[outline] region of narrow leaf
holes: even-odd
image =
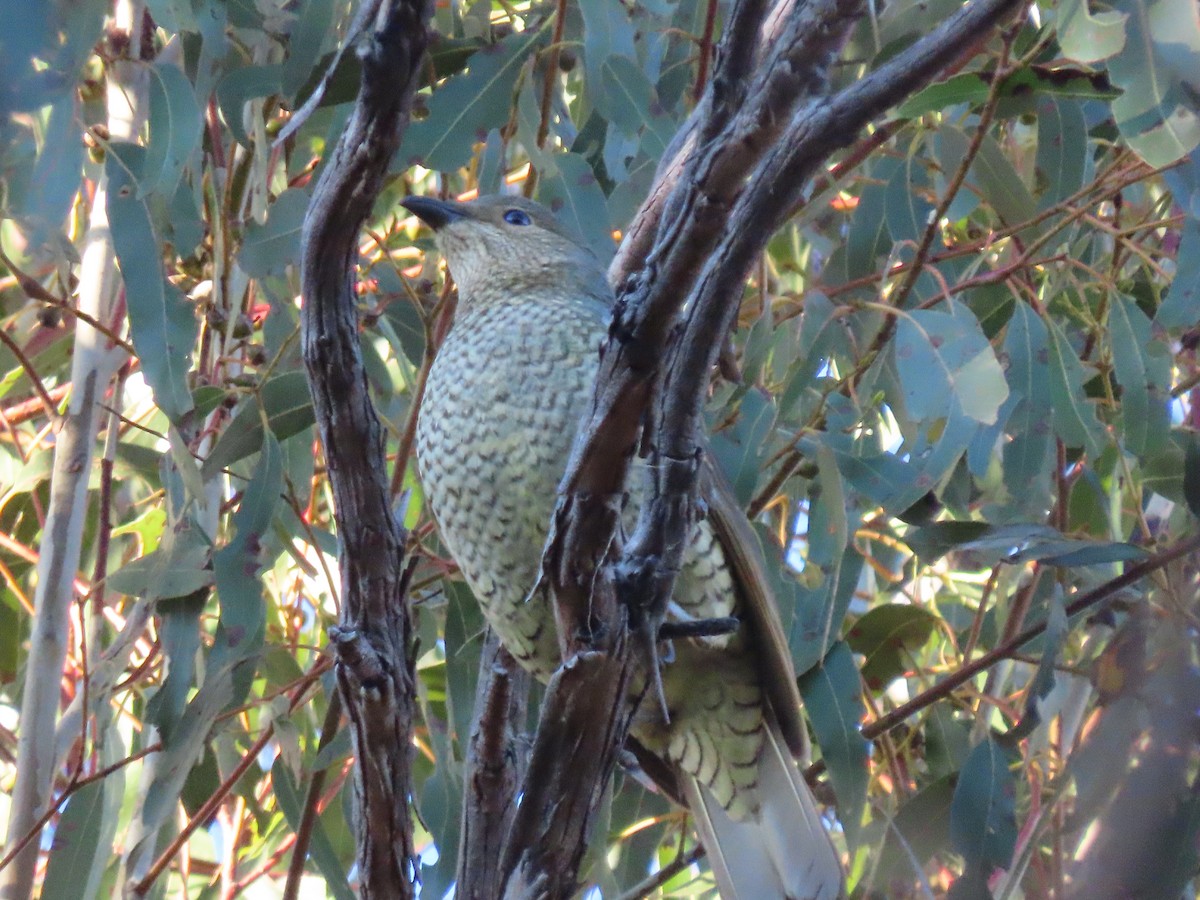
[[[965,858],[969,869],[976,869],[985,877],[995,868],[1005,868],[1010,864],[1017,837],[1015,810],[1016,782],[1011,767],[1017,760],[1017,755],[989,736],[973,749],[960,773],[951,806],[951,838],[954,849]]]
[[[925,421],[945,416],[950,403],[954,403],[968,416],[983,424],[994,424],[1000,406],[1008,396],[1008,388],[995,354],[972,316],[957,316],[934,310],[918,310],[900,317],[895,339],[895,357],[909,413],[918,420]]]
[[[119,153],[110,151],[107,158],[108,194],[107,208],[113,242],[124,282],[132,337],[146,380],[154,391],[155,401],[173,423],[180,426],[193,407],[187,379],[198,326],[191,306],[174,286],[165,279],[162,263],[162,248],[145,201],[140,199],[140,182],[136,176],[141,170],[145,150],[131,145],[120,145]]]
[[[427,117],[410,124],[397,157],[405,165],[419,164],[429,168],[446,171],[459,168],[470,160],[474,143],[485,141],[489,131],[505,124],[508,119],[518,75],[526,60],[545,39],[545,26],[513,34],[471,56],[465,73],[451,78],[430,97]]]
[[[861,733],[860,726],[866,712],[862,699],[862,684],[849,647],[844,642],[837,642],[822,663],[805,674],[800,683],[806,710],[810,719],[838,801],[839,817],[845,831],[848,844],[853,849],[857,841],[869,780],[868,761],[870,746]]]

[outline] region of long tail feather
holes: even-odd
[[[813,796],[777,727],[771,722],[759,770],[760,809],[758,817],[742,821],[732,819],[704,786],[692,778],[684,779],[683,788],[723,900],[837,900],[845,895],[841,863],[825,829]]]

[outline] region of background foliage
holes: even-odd
[[[1158,553],[1196,536],[1200,242],[1199,21],[1187,0],[1124,0],[1096,10],[1081,1],[1039,5],[843,152],[763,256],[746,288],[734,348],[742,379],[714,383],[711,448],[753,516],[767,549],[851,877],[858,895],[1084,896],[1137,841],[1110,829],[1141,809],[1156,896],[1179,896],[1196,870],[1195,556],[1160,567]],[[324,635],[338,605],[331,508],[298,349],[296,259],[309,182],[344,120],[358,79],[354,54],[337,55],[354,10],[332,0],[148,0],[140,41],[105,32],[109,0],[31,5],[7,0],[0,8],[29,27],[9,29],[0,58],[0,272],[0,741],[11,785],[31,620],[61,408],[77,377],[79,264],[102,197],[121,278],[120,302],[101,326],[120,367],[108,386],[86,492],[57,734],[54,813],[40,845],[42,897],[109,896],[128,880],[155,896],[274,897],[303,874],[305,896],[352,897],[348,738],[338,728]],[[479,0],[438,5],[427,83],[359,260],[364,355],[395,460],[395,511],[413,531],[422,718],[415,737],[423,895],[440,897],[453,883],[464,743],[474,698],[482,619],[432,530],[411,459],[413,403],[447,310],[427,236],[395,204],[407,192],[533,191],[608,257],[700,90],[725,7],[719,0],[589,0],[554,4]],[[587,875],[604,896],[691,895],[710,889],[682,812],[620,776]],[[848,83],[927,31],[958,4],[897,0],[860,22],[835,74]],[[1101,616],[1075,602],[1137,565],[1155,573],[1122,589]],[[125,140],[114,140],[113,85],[145,116]],[[271,140],[331,71],[311,116],[278,147]],[[950,689],[937,684],[996,647],[1005,660]]]

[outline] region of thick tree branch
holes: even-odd
[[[1018,0],[977,0],[875,72],[833,97],[824,96],[828,67],[862,7],[854,0],[815,0],[790,9],[744,96],[725,76],[745,64],[744,53],[721,53],[708,94],[709,112],[682,144],[686,156],[663,210],[654,245],[637,271],[622,281],[609,338],[603,347],[594,404],[581,426],[559,494],[543,561],[545,586],[553,593],[566,663],[551,686],[526,789],[531,791],[547,773],[562,775],[566,760],[588,759],[588,767],[556,780],[552,806],[522,807],[518,820],[538,827],[515,828],[506,856],[507,887],[549,897],[567,896],[585,842],[587,827],[560,834],[553,855],[538,845],[551,834],[546,825],[564,810],[594,810],[630,718],[624,688],[635,662],[624,630],[634,623],[653,639],[694,519],[701,454],[699,417],[710,369],[734,315],[748,267],[803,194],[808,179],[832,152],[852,142],[873,118],[923,84],[1019,5]],[[650,407],[653,433],[646,436],[656,483],[629,546],[622,555],[615,541],[626,476]],[[587,726],[570,727],[570,716],[579,710],[558,697],[585,666],[595,669],[574,702],[588,702]],[[746,19],[735,28],[761,27],[762,7],[748,0],[736,8]],[[689,313],[681,328],[674,323],[685,302]],[[683,332],[672,346],[673,329]]]
[[[620,640],[607,652],[581,652],[571,657],[556,671],[549,684],[520,806],[503,853],[504,900],[565,900],[578,892],[577,874],[589,837],[594,813],[608,784],[634,708],[628,687],[634,661],[627,642]]]
[[[409,573],[404,566],[404,536],[390,509],[382,428],[371,403],[360,353],[354,286],[358,236],[374,202],[407,120],[428,38],[426,25],[432,9],[428,0],[376,0],[359,51],[363,80],[353,113],[315,189],[304,227],[301,277],[304,297],[302,332],[304,356],[334,496],[342,576],[342,603],[339,626],[329,632],[338,657],[337,680],[349,718],[356,757],[355,796],[359,807],[357,849],[363,898],[412,897],[415,865],[408,801],[411,794],[410,751],[415,692],[411,623],[405,596]]]
[[[517,790],[527,767],[520,743],[526,718],[530,683],[528,674],[520,669],[490,629],[482,650],[471,731],[468,739],[461,834],[455,891],[464,900],[490,900],[499,894],[500,861],[503,843],[517,808]]]

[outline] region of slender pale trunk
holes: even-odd
[[[104,413],[100,405],[124,354],[111,346],[110,340],[78,317],[75,322],[71,399],[56,438],[48,508],[39,561],[33,626],[22,700],[16,775],[7,833],[10,846],[33,832],[50,804],[56,762],[55,727],[61,696],[60,687],[69,634],[69,614],[80,557],[94,449]],[[114,255],[106,212],[107,194],[105,180],[101,175],[92,204],[80,269],[79,309],[101,323],[112,323],[118,294]],[[145,112],[146,80],[138,64],[119,60],[107,72],[108,127],[113,140],[135,141]],[[36,834],[0,876],[0,896],[6,900],[25,900],[32,895],[41,838]],[[142,5],[138,0],[117,0],[114,11],[115,27],[131,35],[130,47],[139,46]]]

